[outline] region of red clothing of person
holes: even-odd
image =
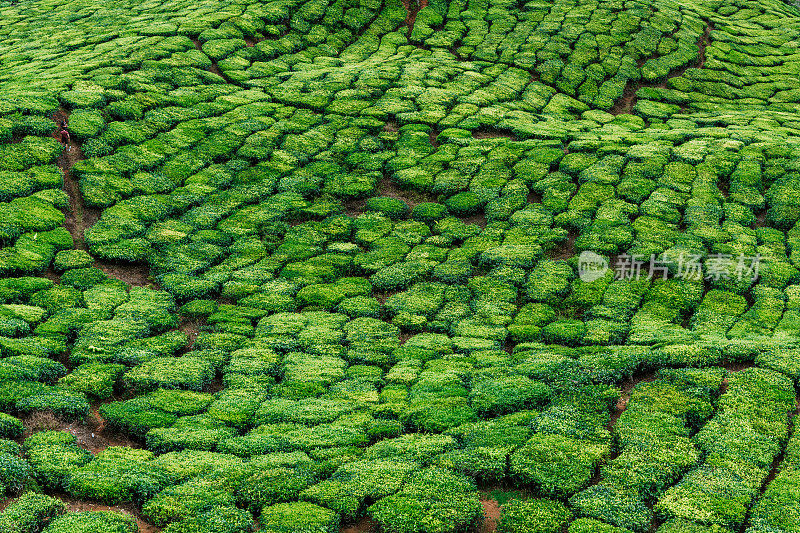
[[[70,137],[69,133],[66,129],[62,129],[60,132],[61,141],[64,145],[70,142]]]

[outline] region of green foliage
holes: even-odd
[[[75,370],[68,375],[61,378],[59,382],[70,390],[87,394],[100,399],[108,398],[112,395],[114,386],[116,382],[125,370],[123,365],[115,364],[93,363],[88,363],[78,366]]]
[[[0,529],[12,533],[39,533],[55,519],[66,512],[67,506],[61,500],[32,492],[26,492],[4,510],[0,515]]]
[[[18,492],[27,484],[31,469],[28,463],[19,457],[10,453],[0,452],[0,485],[5,493],[13,492],[14,493]]]
[[[513,376],[499,379],[480,381],[473,386],[471,393],[471,403],[478,413],[484,416],[495,416],[514,412],[544,404],[550,397],[551,391],[544,383],[538,382],[522,376]]]
[[[85,418],[90,410],[90,406],[85,396],[81,393],[75,393],[54,388],[27,397],[17,402],[17,410],[27,413],[35,411],[48,411],[59,417],[67,419]]]
[[[466,478],[442,469],[433,468],[421,471],[411,476],[408,482],[399,492],[379,500],[367,510],[370,514],[383,528],[400,533],[421,532],[448,532],[463,531],[475,522],[481,511],[481,507],[473,484]]]
[[[187,356],[179,358],[164,357],[151,359],[127,372],[124,377],[133,387],[145,390],[151,390],[158,387],[171,388],[186,388],[190,390],[200,391],[214,376],[213,364],[199,357]]]
[[[619,528],[591,519],[580,518],[574,521],[570,524],[568,532],[571,533],[590,533],[594,532],[601,533],[629,533],[630,530]]]
[[[71,269],[78,269],[90,267],[94,261],[89,254],[81,250],[63,250],[56,254],[54,262],[54,268],[58,271],[63,271]]]
[[[316,505],[304,502],[278,504],[266,507],[262,511],[260,521],[264,530],[279,533],[288,532],[307,533],[335,533],[338,529],[338,515],[332,511]]]
[[[511,455],[510,462],[510,473],[522,483],[533,485],[540,493],[560,497],[568,497],[587,485],[594,472],[597,463],[607,455],[608,447],[601,445],[594,445],[574,439],[557,435],[534,435],[525,445]]]
[[[50,489],[55,489],[61,487],[63,482],[73,471],[89,462],[93,458],[91,453],[77,446],[75,437],[69,433],[58,431],[43,431],[32,435],[24,443],[24,452],[32,468],[33,477],[43,486]]]
[[[500,519],[497,529],[499,533],[556,533],[562,530],[572,517],[571,513],[564,505],[557,501],[540,499],[518,500],[514,499],[503,505]]]
[[[0,44],[0,410],[29,420],[86,417],[95,400],[109,430],[128,433],[165,459],[90,457],[66,436],[39,432],[27,439],[23,461],[12,443],[0,442],[9,485],[18,489],[24,461],[45,491],[69,489],[82,497],[137,501],[168,532],[247,532],[265,505],[322,530],[337,527],[330,513],[352,521],[373,508],[384,529],[440,532],[473,527],[474,489],[459,490],[461,475],[566,501],[580,518],[568,526],[542,500],[518,528],[643,532],[652,522],[652,506],[665,531],[793,531],[794,466],[783,466],[760,497],[760,490],[786,440],[800,369],[797,365],[800,191],[795,47],[799,24],[796,10],[781,0],[722,2],[479,2],[430,0],[406,29],[411,3],[304,0],[79,6],[65,19],[63,1],[2,2]],[[613,267],[594,282],[578,275],[581,252],[601,253]],[[610,424],[619,385],[650,370],[656,373],[629,391],[625,412]],[[737,277],[738,257],[761,257],[758,280]],[[631,256],[642,261],[641,279],[629,279],[612,268]],[[66,152],[53,132],[66,114],[73,143]],[[0,419],[0,437],[20,438],[19,419]],[[753,362],[759,369],[726,374],[711,367]],[[697,280],[683,276],[687,258],[706,266]],[[447,490],[420,476],[432,466]],[[716,273],[708,267],[728,257],[733,261]],[[269,527],[301,530],[282,518]],[[669,279],[658,279],[663,258]]]
[[[68,513],[57,518],[42,531],[52,533],[134,533],[138,530],[135,519],[130,515],[109,511],[82,511],[84,512]]]
[[[730,376],[728,389],[719,401],[720,410],[703,428],[695,438],[698,448],[707,454],[706,462],[690,472],[676,485],[670,488],[658,502],[655,510],[663,516],[697,521],[703,524],[731,528],[739,527],[745,520],[748,506],[753,500],[788,431],[786,414],[795,400],[792,382],[786,377],[768,370],[751,368]]]
[[[394,493],[401,489],[409,475],[418,469],[418,465],[404,460],[382,459],[353,461],[338,468],[329,479],[313,485],[301,493],[301,499],[321,505],[338,513],[344,518],[354,518],[359,517],[367,500],[374,501]]]
[[[652,521],[652,513],[645,504],[632,495],[603,485],[595,485],[573,496],[569,501],[570,506],[578,516],[592,517],[622,528],[634,531],[646,531]]]
[[[364,208],[368,211],[373,211],[384,215],[394,220],[404,218],[409,212],[409,207],[405,202],[399,199],[388,197],[374,197],[367,200]]]
[[[246,533],[254,528],[253,516],[246,511],[230,506],[212,508],[208,511],[178,522],[171,524],[163,530],[168,533],[193,533],[197,532]]]
[[[102,451],[88,463],[70,473],[64,481],[64,487],[70,494],[78,498],[99,500],[111,504],[127,501],[141,502],[147,500],[163,489],[168,480],[167,474],[152,465],[153,453],[148,451],[121,447],[109,447]]]
[[[7,439],[17,439],[22,436],[24,429],[22,421],[14,417],[0,412],[0,438]]]

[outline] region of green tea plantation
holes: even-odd
[[[800,6],[782,0],[0,0],[0,533],[800,533],[800,158]]]

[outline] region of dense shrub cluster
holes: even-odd
[[[719,399],[720,410],[694,438],[698,448],[705,456],[705,461],[686,475],[680,482],[667,490],[657,503],[656,512],[666,518],[679,518],[692,520],[705,525],[715,525],[735,529],[744,522],[748,509],[788,436],[787,414],[795,404],[794,390],[791,381],[783,375],[764,369],[747,369],[728,377],[728,390]]]
[[[131,517],[111,512],[72,512],[36,490],[114,505],[130,501],[166,533],[246,533],[258,522],[266,532],[330,533],[365,517],[396,533],[469,531],[481,518],[477,486],[514,485],[532,497],[505,503],[497,529],[502,532],[640,533],[659,520],[661,533],[797,531],[796,435],[763,495],[762,484],[788,440],[787,412],[794,410],[800,301],[797,54],[800,20],[796,8],[778,0],[674,2],[432,0],[411,16],[401,0],[313,0],[162,2],[32,0],[0,5],[0,127],[0,439],[0,484],[8,496],[31,489],[0,514],[0,530],[56,533],[135,532]],[[67,431],[24,432],[39,418],[69,427],[92,415],[98,417],[139,444],[90,453]],[[594,251],[612,267],[589,281],[578,255]],[[66,153],[54,136],[55,122],[68,113],[73,145]],[[621,383],[650,371],[655,375],[623,393],[621,416],[611,418]],[[128,267],[149,269],[148,288],[120,282]],[[758,367],[734,373],[715,368],[733,363]]]
[[[625,411],[616,422],[615,429],[616,445],[619,451],[616,457],[601,469],[601,483],[574,496],[570,501],[577,514],[594,518],[635,531],[646,531],[654,518],[647,506],[701,460],[701,453],[690,438],[714,412],[712,402],[723,379],[724,370],[681,369],[677,370],[661,370],[653,382],[640,382],[631,392]]]

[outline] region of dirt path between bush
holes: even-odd
[[[84,203],[79,181],[73,174],[72,169],[77,162],[85,159],[80,143],[72,136],[69,143],[58,159],[56,164],[61,169],[64,176],[63,181],[63,189],[69,199],[69,208],[65,215],[65,226],[71,235],[76,249],[88,251],[88,247],[85,241],[85,232],[95,224],[101,217],[101,209],[88,207]],[[132,286],[156,286],[150,280],[150,271],[148,265],[112,263],[96,260],[94,265],[111,277],[118,279]],[[68,121],[71,111],[61,106],[51,119],[59,126],[62,120]],[[57,129],[53,135],[58,136]]]
[[[139,533],[156,533],[161,531],[161,529],[145,521],[141,516],[139,511],[133,504],[127,503],[123,503],[113,506],[111,506],[100,503],[76,499],[66,494],[57,493],[51,495],[66,503],[69,512],[96,511],[110,511],[131,516],[135,519],[137,524]]]
[[[205,69],[221,77],[228,83],[231,83],[224,75],[218,65],[216,61],[215,61],[209,57],[209,59],[211,62],[211,66]],[[194,44],[196,49],[202,52],[202,43],[198,39],[194,38],[191,40]],[[253,46],[257,43],[253,42]],[[206,54],[207,58],[209,56]]]
[[[480,502],[483,508],[484,519],[482,523],[478,529],[478,533],[495,533],[501,514],[501,505],[495,500],[491,499],[487,499]]]
[[[379,530],[379,525],[368,517],[364,517],[354,524],[347,527],[343,527],[340,529],[340,533],[377,533]]]
[[[76,249],[87,250],[84,238],[84,231],[90,227],[99,219],[100,214],[98,209],[87,209],[83,203],[79,182],[72,173],[72,168],[78,161],[86,159],[78,142],[71,136],[70,141],[58,159],[56,163],[64,175],[63,184],[63,189],[69,198],[69,210],[66,214],[65,226],[72,236]],[[63,120],[68,120],[71,113],[67,108],[60,107],[58,112],[52,117],[57,126]],[[57,129],[53,135],[58,138]]]
[[[408,36],[412,34],[416,19],[419,12],[428,5],[428,0],[402,0],[403,4],[407,11],[407,16],[405,20],[405,24],[408,28]]]
[[[689,68],[695,68],[700,69],[704,68],[706,61],[706,49],[711,43],[710,33],[714,30],[714,26],[712,22],[706,22],[706,27],[703,34],[699,37],[697,42],[698,50],[698,57],[693,61],[668,73],[664,79],[660,82],[639,80],[636,81],[630,80],[626,86],[622,96],[608,112],[614,115],[625,114],[631,114],[638,100],[636,93],[640,88],[649,87],[654,88],[667,89],[669,80],[673,78],[683,76]],[[646,61],[646,59],[641,61],[640,68]]]

